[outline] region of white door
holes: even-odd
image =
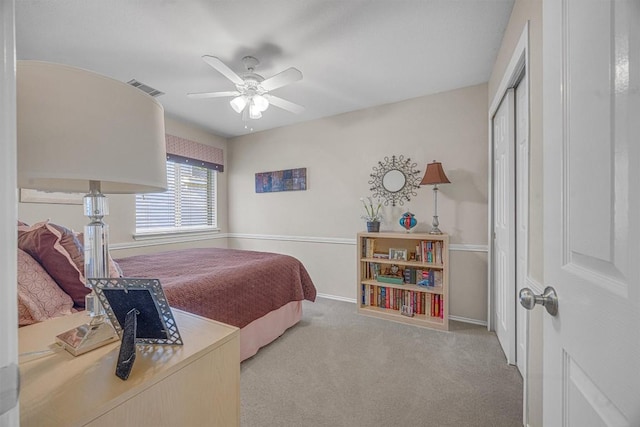
[[[496,322],[495,331],[509,364],[515,364],[515,255],[515,221],[514,212],[515,208],[514,193],[514,135],[515,131],[514,116],[514,89],[508,89],[493,119],[493,184],[494,222],[493,275],[495,294],[495,318]]]
[[[545,426],[640,426],[640,0],[545,0],[543,4],[544,130],[544,285],[556,287],[560,309],[556,318],[544,313],[544,342],[543,401]]]

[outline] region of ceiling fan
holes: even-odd
[[[197,93],[188,93],[188,97],[193,99],[227,97],[234,97],[230,102],[231,107],[238,113],[242,114],[243,120],[261,118],[264,111],[271,105],[297,114],[304,111],[304,107],[279,97],[270,94],[271,91],[302,79],[302,74],[298,69],[291,67],[267,79],[254,72],[255,68],[260,62],[252,56],[246,56],[241,59],[247,71],[239,75],[232,70],[217,57],[204,55],[203,60],[228,79],[235,84],[236,90],[232,91]]]

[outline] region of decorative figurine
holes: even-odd
[[[415,227],[417,223],[417,222],[414,216],[415,215],[410,212],[405,212],[402,216],[399,221],[399,224],[404,227],[407,231],[407,233],[410,232],[411,228]]]

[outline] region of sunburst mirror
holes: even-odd
[[[373,173],[370,174],[371,179],[368,183],[371,185],[370,189],[373,193],[373,197],[381,199],[384,205],[389,206],[404,205],[404,201],[410,201],[412,196],[417,196],[415,189],[419,188],[420,176],[420,171],[416,169],[417,164],[411,162],[410,158],[405,158],[401,155],[397,157],[394,155],[390,157],[384,157],[384,161],[379,161],[377,165],[373,167]]]

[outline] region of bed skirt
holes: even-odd
[[[240,330],[240,360],[243,361],[251,357],[257,353],[260,348],[270,343],[280,336],[289,328],[297,323],[302,318],[302,301],[292,301],[277,309],[272,311],[248,324]]]

